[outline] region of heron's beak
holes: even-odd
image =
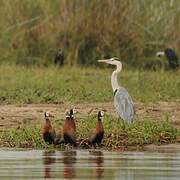
[[[105,59],[101,60],[98,60],[98,62],[106,63],[109,64],[109,59]]]

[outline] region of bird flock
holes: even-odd
[[[83,140],[80,144],[77,140],[76,135],[76,127],[75,118],[76,110],[74,109],[70,109],[65,112],[65,118],[64,123],[62,129],[62,133],[60,133],[56,134],[54,127],[52,126],[51,119],[54,116],[49,112],[45,112],[45,120],[43,128],[42,133],[43,138],[46,143],[51,144],[57,145],[64,144],[69,144],[75,147],[76,147],[81,144],[86,142],[88,144],[86,145],[97,147],[95,146],[100,146],[104,136],[104,130],[102,121],[104,116],[104,111],[99,111],[97,115],[97,123],[95,128],[93,132],[87,140]],[[123,120],[128,123],[132,123],[134,120],[135,113],[133,100],[126,89],[120,85],[118,83],[117,75],[121,72],[122,68],[122,64],[118,57],[114,57],[109,59],[98,60],[98,62],[103,63],[114,65],[116,66],[116,70],[114,70],[111,76],[111,83],[114,96],[114,105],[117,113],[119,117]],[[168,58],[169,66],[172,69],[177,69],[179,66],[179,64],[177,56],[173,50],[169,48],[168,48],[163,52],[158,52],[155,56],[160,56],[164,55]],[[55,57],[54,62],[57,66],[62,66],[64,62],[64,57],[63,53],[60,49]]]
[[[44,115],[45,116],[44,123],[42,129],[42,136],[44,141],[48,144],[61,145],[61,144],[70,145],[74,147],[80,146],[83,144],[87,145],[89,147],[93,146],[94,147],[100,147],[104,136],[104,130],[103,123],[102,123],[104,115],[104,111],[99,111],[97,115],[97,123],[95,128],[91,135],[86,139],[81,141],[82,142],[77,141],[76,134],[76,124],[75,119],[76,109],[70,109],[65,112],[65,119],[62,127],[60,127],[58,128],[60,129],[62,128],[62,132],[56,134],[55,129],[52,124],[52,119],[54,116],[49,112],[45,112]]]

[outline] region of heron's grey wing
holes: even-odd
[[[114,96],[114,104],[118,114],[123,120],[128,122],[132,122],[134,118],[134,105],[132,99],[125,88],[121,87],[121,88],[117,90]]]

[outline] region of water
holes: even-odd
[[[52,179],[100,179],[135,180],[180,180],[180,153],[178,152],[119,152],[111,152],[95,150],[84,150],[56,151],[41,151],[37,150],[25,151],[20,151],[0,150],[0,179],[45,179],[51,178]]]

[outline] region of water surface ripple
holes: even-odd
[[[180,152],[112,152],[96,150],[84,150],[52,151],[45,151],[35,150],[23,151],[1,150],[0,153],[0,179],[45,179],[103,179],[138,180],[180,180]]]

